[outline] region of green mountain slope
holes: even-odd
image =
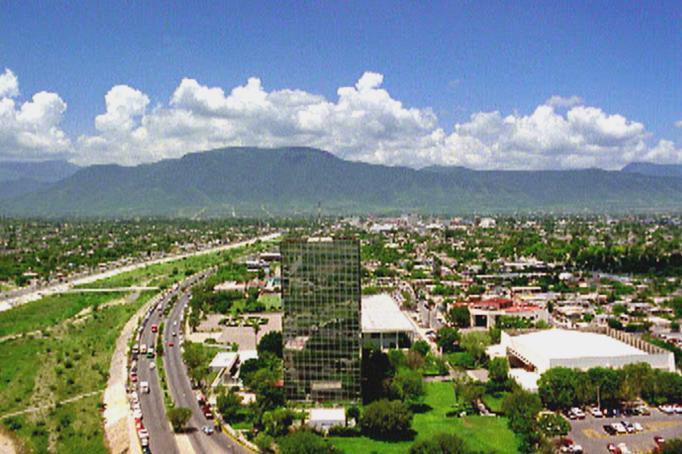
[[[345,161],[323,151],[306,148],[261,149],[255,148],[228,148],[186,155],[182,158],[131,167],[108,165],[87,167],[41,191],[0,202],[0,212],[11,215],[70,216],[196,216],[300,215],[317,213],[318,207],[326,214],[421,212],[451,214],[498,212],[563,211],[568,212],[682,209],[682,178],[658,178],[637,174],[596,170],[554,171],[474,171],[464,168],[434,167],[418,170]]]

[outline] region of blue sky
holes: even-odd
[[[128,86],[149,98],[144,112],[133,115],[137,128],[156,106],[169,107],[170,99],[183,78],[196,79],[202,87],[221,87],[227,96],[234,87],[244,85],[249,77],[259,78],[266,92],[295,88],[336,103],[338,87],[354,85],[366,70],[384,75],[381,87],[406,109],[432,110],[436,125],[423,118],[409,132],[442,129],[446,135],[454,133],[453,125],[470,123],[474,114],[498,111],[502,119],[508,115],[529,116],[552,95],[581,97],[580,105],[597,108],[607,116],[619,115],[644,127],[637,136],[652,150],[661,139],[674,143],[666,152],[644,153],[636,137],[628,136],[628,143],[611,154],[638,148],[627,157],[661,157],[663,163],[681,160],[682,129],[674,124],[682,119],[682,4],[678,2],[378,2],[191,2],[4,2],[0,11],[0,71],[7,67],[17,78],[20,94],[13,97],[17,107],[38,91],[54,92],[67,105],[57,125],[70,143],[57,146],[59,152],[88,161],[119,160],[132,163],[167,156],[161,152],[151,156],[124,155],[118,150],[85,151],[78,136],[100,136],[93,119],[106,111],[104,95],[114,86]],[[387,150],[384,159],[354,143],[339,145],[335,152],[344,157],[391,164],[452,163],[491,168],[489,160],[432,158],[441,151],[423,150],[412,160],[403,139],[392,137],[371,144]],[[590,160],[575,156],[565,161],[543,160],[535,167],[597,166],[609,167],[614,158]],[[207,139],[199,144],[233,144],[234,136]],[[315,137],[311,145],[335,144],[335,139]],[[20,147],[8,139],[4,143],[15,148],[7,156],[20,157]],[[494,143],[477,134],[476,139],[495,153]],[[271,138],[262,145],[282,144],[287,138]],[[244,143],[259,145],[247,134],[240,127]],[[509,161],[509,167],[518,167],[519,156]],[[40,157],[42,152],[33,150],[26,157]],[[292,142],[305,145],[305,138],[298,136]],[[559,153],[566,147],[560,143],[551,153]],[[506,148],[518,140],[506,137]],[[383,129],[397,128],[398,120]],[[538,150],[517,150],[513,152],[531,153]]]

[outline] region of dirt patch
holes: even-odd
[[[18,454],[18,451],[15,446],[14,441],[11,437],[4,433],[0,429],[0,453],[5,454]]]

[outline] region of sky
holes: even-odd
[[[0,1],[0,160],[68,159],[79,164],[110,163],[133,165],[229,145],[319,147],[342,158],[395,166],[459,165],[479,169],[554,169],[597,167],[615,170],[632,161],[682,164],[682,4],[678,1],[636,2],[455,2],[362,1],[316,2],[32,1]]]

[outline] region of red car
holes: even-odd
[[[131,373],[130,378],[131,382],[136,383],[138,379],[137,374],[135,373]]]
[[[608,451],[612,454],[622,454],[622,451],[617,446],[612,443],[609,443],[607,446]]]
[[[173,347],[174,346],[174,342],[170,341],[167,343],[168,348],[169,347]]]

